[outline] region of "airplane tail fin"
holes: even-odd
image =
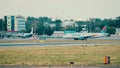
[[[30,33],[31,34],[33,34],[33,26]]]
[[[107,25],[105,25],[100,32],[101,33],[106,33],[107,31]]]

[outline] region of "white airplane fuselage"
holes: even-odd
[[[71,33],[63,35],[63,38],[66,38],[78,40],[84,40],[88,38],[94,38],[101,37],[105,37],[109,35],[110,34],[106,33],[107,28],[105,27],[107,26],[104,26],[100,33]]]

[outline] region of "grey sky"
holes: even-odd
[[[6,15],[15,15],[32,16],[37,17],[42,16],[46,16],[55,18],[56,17],[61,18],[65,18],[82,19],[87,19],[91,17],[104,18],[114,18],[118,16],[120,16],[120,0],[0,0],[0,17],[2,17]]]

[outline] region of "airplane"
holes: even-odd
[[[26,33],[22,34],[22,36],[20,37],[24,38],[28,37],[32,37],[33,33],[33,26],[30,33]]]
[[[105,37],[110,35],[107,33],[106,34],[107,30],[107,26],[105,25],[100,32],[101,33],[90,33],[94,35],[93,36],[94,38],[99,37]]]
[[[101,31],[99,32],[101,33],[75,33],[67,34],[63,35],[63,38],[69,39],[80,40],[87,40],[89,38],[95,38],[100,37],[104,37],[109,35],[110,34],[106,33],[107,29],[106,24]]]

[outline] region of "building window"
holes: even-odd
[[[25,25],[19,25],[18,28],[25,28]]]
[[[10,30],[10,28],[7,29]]]
[[[10,19],[10,17],[7,18]]]
[[[7,23],[10,24],[10,22]]]
[[[18,20],[18,22],[25,22],[25,20]]]

